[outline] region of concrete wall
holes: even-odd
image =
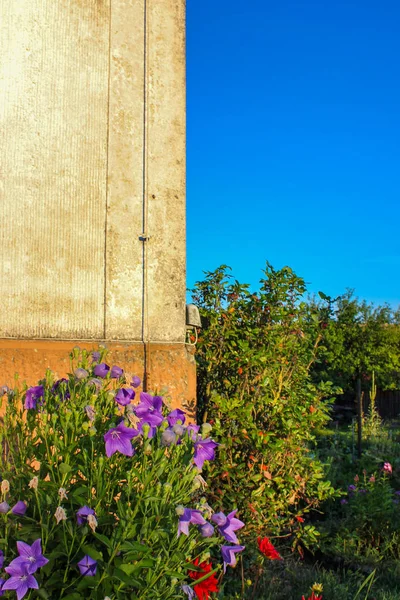
[[[0,0],[0,279],[2,303],[0,314],[0,339],[106,340],[184,343],[185,330],[185,29],[184,0]],[[151,238],[143,243],[138,237],[144,232]]]

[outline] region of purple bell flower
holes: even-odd
[[[31,546],[25,543],[26,542],[17,541],[17,548],[19,556],[10,563],[10,566],[19,566],[21,567],[26,566],[28,573],[33,574],[40,568],[47,564],[50,561],[42,554],[41,545],[41,539],[36,539]]]
[[[234,567],[237,562],[236,553],[243,551],[245,548],[245,546],[238,545],[230,546],[223,545],[221,548],[222,557],[224,562],[224,573],[226,572],[226,568],[228,565]]]
[[[234,510],[226,516],[226,521],[223,525],[218,525],[219,522],[222,522],[222,516],[225,516],[223,513],[219,513],[215,514],[210,519],[217,524],[219,533],[229,542],[236,544],[238,544],[238,539],[235,533],[235,531],[240,529],[244,527],[244,523],[235,517],[237,510]]]
[[[222,511],[218,513],[215,513],[212,517],[213,522],[216,523],[217,526],[220,527],[224,526],[227,522],[227,518]]]
[[[27,508],[27,504],[23,501],[19,501],[12,507],[11,512],[15,515],[21,516],[25,515]]]
[[[82,576],[92,576],[96,575],[97,567],[97,561],[93,559],[88,555],[85,555],[77,564],[79,569]]]
[[[94,374],[96,377],[105,378],[109,372],[110,371],[110,367],[105,363],[100,363],[94,367]]]
[[[111,457],[116,452],[120,452],[120,453],[130,457],[134,455],[134,449],[131,442],[131,439],[139,435],[139,431],[135,429],[126,427],[122,421],[118,426],[109,430],[104,436],[107,457]]]
[[[127,388],[121,388],[117,393],[115,396],[115,400],[119,405],[124,406],[125,406],[131,403],[131,402],[135,397],[135,392],[133,389]]]
[[[24,404],[25,409],[36,409],[37,405],[37,401],[41,398],[43,398],[44,392],[44,388],[41,384],[40,386],[35,386],[30,388],[26,391],[25,402],[25,406]]]
[[[33,575],[29,573],[26,565],[10,565],[4,569],[11,577],[5,581],[2,586],[2,592],[6,590],[15,590],[17,595],[17,600],[21,600],[27,593],[29,589],[39,589],[39,585]]]
[[[159,396],[154,396],[154,397],[147,393],[141,392],[140,397],[140,402],[135,408],[135,413],[142,421],[147,423],[153,427],[159,426],[163,420],[163,417],[161,413],[162,405],[162,398]]]
[[[170,427],[172,427],[177,424],[178,421],[181,421],[182,426],[183,425],[185,421],[185,412],[178,408],[169,413],[167,417],[168,423]]]
[[[111,373],[110,374],[111,378],[116,379],[117,379],[121,378],[124,374],[124,373],[123,369],[117,366],[113,366],[111,369]]]
[[[179,520],[177,537],[179,537],[181,533],[186,534],[184,535],[189,535],[189,524],[204,525],[206,524],[206,521],[199,510],[192,510],[187,508],[183,510],[183,514],[180,515]]]
[[[188,434],[190,439],[194,442],[198,439],[198,435],[200,428],[201,427],[197,425],[192,423],[188,425],[186,430]]]
[[[205,460],[209,461],[215,459],[215,448],[219,445],[210,438],[205,440],[199,439],[194,444],[195,449],[194,458],[194,462],[198,469],[202,470]]]
[[[86,523],[87,523],[87,519],[89,515],[93,515],[96,516],[95,511],[91,508],[85,505],[76,512],[77,522],[78,525],[82,525]]]

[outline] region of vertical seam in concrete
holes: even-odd
[[[143,72],[143,147],[142,161],[143,163],[142,182],[142,261],[142,341],[145,342],[145,321],[146,271],[147,266],[146,263],[146,235],[147,237],[146,200],[147,185],[146,176],[146,166],[147,162],[146,158],[147,142],[147,84],[147,0],[144,0],[144,13],[143,17],[144,21],[143,36],[143,44],[144,52],[143,63],[144,67]]]
[[[147,113],[147,106],[148,102],[147,95],[148,91],[147,80],[148,58],[147,45],[148,41],[147,22],[147,0],[144,0],[144,31],[143,38],[144,42],[143,79],[143,161],[142,204],[142,245],[143,243],[142,252],[142,332],[144,367],[144,373],[143,390],[147,391],[148,386],[149,362],[149,342],[148,319],[148,279],[147,275],[148,265],[148,233],[147,229],[148,225],[148,203],[147,154],[148,147],[147,140],[147,130],[148,126]]]
[[[111,52],[112,30],[112,0],[109,0],[110,3],[109,8],[109,42],[108,65],[108,84],[107,107],[107,123],[106,146],[106,174],[105,183],[106,187],[105,200],[105,228],[104,251],[104,311],[103,315],[104,317],[103,336],[105,340],[107,337],[107,245],[108,223],[108,211],[109,189],[108,183],[109,175],[109,151],[110,129],[110,104],[111,82]]]

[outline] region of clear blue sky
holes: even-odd
[[[187,0],[188,165],[187,170],[187,261],[188,287],[201,278],[203,270],[212,270],[223,263],[230,265],[238,279],[256,286],[266,258],[276,267],[288,265],[309,282],[311,291],[322,290],[331,295],[342,293],[347,287],[354,288],[359,297],[376,302],[400,303],[400,5],[399,0],[311,0],[251,0]]]

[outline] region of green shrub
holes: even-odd
[[[209,497],[214,503],[231,504],[233,500],[252,527],[258,531],[265,528],[272,532],[302,528],[302,540],[315,541],[316,533],[312,526],[300,526],[304,514],[318,507],[322,501],[334,494],[330,483],[324,479],[324,468],[312,450],[315,438],[315,430],[323,427],[329,419],[329,404],[326,399],[332,393],[330,384],[314,385],[310,379],[310,369],[315,360],[321,333],[321,323],[302,299],[306,289],[305,283],[287,267],[276,271],[268,264],[258,292],[251,293],[248,285],[233,280],[225,266],[206,274],[205,281],[197,283],[193,291],[193,300],[199,306],[204,327],[199,340],[197,353],[198,375],[198,400],[200,417],[213,423],[213,436],[221,444],[216,461],[209,466],[210,482]]]

